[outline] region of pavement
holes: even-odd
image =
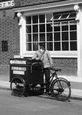
[[[77,81],[77,78],[73,76],[68,77],[70,76],[63,76],[66,78],[70,81],[71,85],[71,98],[73,99],[82,100],[82,78],[79,78]],[[0,73],[0,89],[10,90],[10,82],[9,81],[10,77],[9,72],[2,72],[4,73]],[[74,79],[75,79],[75,80],[74,81]]]

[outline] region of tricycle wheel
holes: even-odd
[[[54,96],[57,100],[64,101],[69,99],[71,95],[71,88],[67,81],[63,79],[59,79],[54,81],[53,80],[51,92],[52,96]]]
[[[12,92],[11,93],[12,95],[21,96],[23,95],[25,91],[25,85],[26,87],[25,82],[25,80],[23,78],[19,77],[14,77],[16,78],[13,78],[10,84],[10,87]]]

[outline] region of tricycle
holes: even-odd
[[[21,96],[28,96],[29,94],[29,92],[37,92],[41,95],[43,95],[45,92],[46,87],[45,87],[47,83],[45,82],[44,77],[43,68],[43,64],[41,60],[37,60],[27,59],[25,58],[21,59],[16,58],[14,59],[10,59],[10,83],[11,93],[12,95]],[[60,71],[61,71],[61,69],[57,69],[53,67],[54,68],[49,68],[51,72],[49,83],[49,95],[53,97],[58,100],[64,101],[69,99],[71,95],[71,87],[70,82],[66,79],[62,77],[58,77],[57,72]]]

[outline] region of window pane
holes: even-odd
[[[62,26],[62,31],[67,31],[68,30],[68,26]]]
[[[73,25],[77,25],[77,24],[76,20],[70,20],[70,24]]]
[[[76,31],[74,32],[70,32],[70,40],[77,40],[77,35]]]
[[[76,25],[70,25],[70,30],[76,30],[77,26],[76,28]]]
[[[47,41],[52,41],[53,40],[52,36],[53,38],[52,33],[47,33]]]
[[[39,23],[44,23],[45,21],[45,15],[39,15]]]
[[[62,31],[67,31],[68,29],[68,23],[66,22],[62,22]]]
[[[56,51],[60,51],[60,42],[54,42],[54,50]]]
[[[41,34],[40,35],[40,41],[45,41],[45,33]]]
[[[68,40],[68,32],[62,32],[62,40]]]
[[[47,50],[52,51],[53,49],[53,44],[54,43],[50,42],[48,43],[47,44]]]
[[[31,24],[31,16],[27,16],[29,17],[26,17],[26,24]]]
[[[45,24],[41,24],[43,25],[40,25],[40,32],[45,32]]]
[[[38,23],[38,16],[33,16],[33,23]]]
[[[54,23],[54,31],[60,31],[60,23]]]
[[[31,42],[31,34],[27,34],[26,37],[26,42]]]
[[[77,50],[77,42],[70,42],[70,50]]]
[[[33,34],[33,51],[39,50],[38,49],[38,34]]]
[[[38,34],[33,34],[33,42],[37,44],[38,42]]]
[[[27,43],[26,45],[26,49],[27,51],[31,51],[31,43]]]
[[[54,20],[60,19],[58,18],[62,15],[60,14],[53,14]]]
[[[31,33],[31,26],[26,26],[26,33]]]
[[[70,21],[70,30],[77,30],[77,23],[74,21]]]
[[[38,49],[38,44],[34,43],[33,44],[33,51],[39,50]]]
[[[54,33],[54,41],[60,41],[60,33],[58,32],[59,33]]]
[[[52,30],[51,24],[47,24],[47,32],[51,32]]]
[[[71,14],[70,12],[69,18],[75,18],[76,16],[76,12],[72,12]]]
[[[69,14],[67,13],[65,13],[61,15],[61,19],[66,19]]]
[[[67,42],[62,42],[62,50],[69,50],[69,43]]]
[[[51,12],[50,14],[46,14],[46,20],[47,22],[51,22],[52,14]]]
[[[33,25],[33,32],[38,32],[38,25]]]

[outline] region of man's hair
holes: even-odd
[[[45,42],[40,42],[39,45],[45,47]]]

